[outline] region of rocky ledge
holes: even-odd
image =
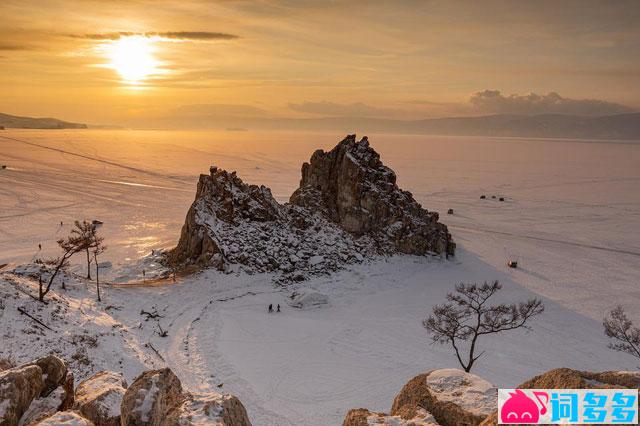
[[[81,382],[74,391],[74,380],[64,361],[52,354],[25,365],[0,371],[0,426],[68,425],[91,426],[187,426],[191,425],[232,426],[251,426],[245,409],[239,400],[232,395],[215,393],[193,394],[185,391],[176,375],[168,368],[145,371],[128,386],[121,373],[102,371]]]
[[[455,369],[442,369],[428,372],[415,377],[405,384],[393,401],[390,414],[373,412],[363,408],[350,410],[344,419],[343,426],[365,426],[376,425],[399,426],[498,426],[497,405],[497,388],[478,376]],[[596,373],[561,368],[548,371],[521,384],[516,388],[527,389],[540,389],[630,388],[637,389],[640,385],[640,372],[623,372],[615,371]]]
[[[302,280],[309,274],[329,272],[380,254],[453,255],[456,249],[446,226],[438,222],[439,214],[423,209],[410,192],[398,188],[395,172],[383,164],[377,152],[370,146],[367,138],[357,141],[355,135],[350,135],[329,152],[315,151],[309,163],[303,163],[300,187],[293,193],[288,204],[281,205],[273,197],[268,187],[245,184],[236,174],[211,166],[209,175],[200,175],[195,200],[188,211],[178,245],[167,254],[167,261],[177,267],[194,265],[225,270],[243,269],[248,272],[279,272],[285,280]]]

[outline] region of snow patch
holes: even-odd
[[[427,384],[437,400],[453,402],[469,412],[479,415],[487,415],[495,410],[497,402],[497,388],[487,381],[476,376],[457,369],[442,369],[431,372],[426,379]]]
[[[320,293],[312,291],[306,291],[301,293],[294,293],[290,299],[289,304],[292,307],[302,309],[307,309],[319,307],[329,304],[329,299],[327,295]]]

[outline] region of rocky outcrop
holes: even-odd
[[[241,402],[234,396],[215,393],[199,394],[193,394],[183,391],[180,381],[170,369],[166,369],[146,371],[135,379],[124,395],[121,406],[121,424],[133,426],[181,426],[190,425],[243,426],[251,426],[245,409]]]
[[[343,426],[368,426],[376,424],[387,425],[414,425],[473,426],[478,425],[490,415],[497,405],[497,389],[488,382],[475,375],[456,369],[442,369],[428,372],[417,376],[407,382],[394,399],[390,414],[382,413],[373,413],[365,409],[350,410],[343,422]]]
[[[477,376],[455,369],[441,369],[419,375],[407,382],[394,399],[390,414],[370,412],[366,409],[356,409],[349,411],[343,422],[343,426],[399,425],[423,425],[438,424],[444,426],[498,426],[497,403],[497,389],[491,384]],[[612,371],[596,373],[561,368],[549,371],[520,384],[517,388],[528,389],[579,389],[602,388],[625,388],[636,389],[640,387],[640,372],[620,371]]]
[[[300,186],[291,197],[290,203],[316,211],[320,211],[347,231],[357,236],[368,235],[372,236],[380,248],[386,251],[396,250],[402,253],[423,255],[429,253],[445,253],[453,255],[455,251],[455,246],[445,225],[438,222],[439,214],[427,211],[415,200],[410,192],[400,189],[397,184],[395,172],[383,164],[378,153],[370,146],[367,136],[358,141],[355,135],[349,135],[328,153],[318,149],[312,156],[309,163],[303,163]]]
[[[28,409],[32,402],[41,392],[44,387],[44,383],[42,375],[42,370],[37,365],[30,365],[9,369],[0,373],[0,408],[0,426],[13,426],[17,425],[22,416]]]
[[[122,374],[108,371],[102,371],[87,379],[81,382],[78,386],[75,393],[75,409],[82,414],[82,416],[90,420],[97,426],[120,426],[120,411],[123,398],[127,388],[127,384]]]
[[[133,426],[160,426],[170,410],[181,403],[183,396],[181,383],[175,374],[168,368],[146,371],[136,378],[124,394],[121,406],[121,423]]]
[[[225,263],[225,253],[220,242],[225,226],[239,226],[244,221],[257,222],[273,221],[280,217],[280,207],[271,194],[270,190],[264,186],[248,185],[236,176],[235,172],[230,173],[212,166],[209,175],[201,175],[197,186],[196,199],[188,211],[186,220],[181,232],[181,236],[178,245],[171,253],[172,260],[176,262],[186,262],[217,267],[221,270]]]
[[[394,400],[391,411],[391,415],[399,415],[404,418],[411,418],[419,408],[424,409],[432,414],[439,423],[444,426],[457,424],[478,425],[495,409],[497,401],[497,388],[479,377],[456,369],[444,369],[429,372],[418,376],[409,381],[402,389]]]
[[[210,175],[202,175],[199,181],[196,199],[190,208],[177,247],[167,254],[167,261],[174,265],[188,266],[192,265],[212,267],[227,271],[241,269],[250,273],[261,272],[277,272],[288,281],[302,281],[310,274],[324,273],[338,269],[344,264],[362,261],[374,249],[370,241],[355,241],[350,235],[335,224],[318,215],[296,206],[279,204],[272,198],[269,188],[246,184],[234,174],[212,167]]]
[[[395,173],[381,162],[378,154],[370,147],[366,138],[358,142],[350,135],[330,152],[316,151],[309,162],[303,165],[301,187],[291,196],[290,203],[283,205],[278,204],[267,187],[245,184],[236,174],[211,166],[209,175],[200,175],[195,199],[187,214],[177,247],[167,253],[166,260],[171,267],[213,267],[227,271],[242,269],[248,272],[279,272],[285,281],[301,281],[311,274],[326,273],[380,254],[405,253],[422,255],[431,254],[454,254],[455,246],[445,226],[438,222],[438,214],[423,209],[410,194],[397,187]]]
[[[0,411],[0,425],[30,425],[57,412],[71,407],[74,398],[73,387],[73,375],[67,371],[67,367],[63,360],[53,355],[50,355],[19,367],[10,368],[0,373],[0,407],[5,408]]]
[[[182,426],[187,425],[210,426],[251,426],[246,410],[240,401],[232,395],[215,393],[193,394],[184,391],[179,380],[169,368],[142,372],[128,389],[122,374],[108,371],[100,372],[79,384],[74,397],[73,384],[73,375],[62,360],[54,356],[49,356],[27,364],[0,372],[0,426],[68,425],[83,426],[116,426],[120,425],[135,426]]]

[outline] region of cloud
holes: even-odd
[[[37,49],[33,46],[20,44],[4,43],[0,42],[0,51],[13,51],[30,50],[34,50]]]
[[[513,94],[505,97],[499,90],[485,90],[476,93],[471,96],[469,101],[474,111],[483,114],[519,114],[530,115],[550,113],[588,116],[605,115],[631,112],[635,109],[621,104],[595,99],[578,99],[564,98],[554,91],[544,95],[533,93],[526,95]]]
[[[342,104],[326,101],[319,102],[289,103],[289,108],[295,111],[300,112],[317,115],[336,117],[363,117],[378,118],[382,117],[389,118],[393,117],[400,118],[405,117],[411,113],[400,109],[386,108],[381,108],[365,104],[360,102],[348,104]]]
[[[212,40],[231,40],[240,38],[237,35],[219,32],[190,31],[180,31],[176,32],[147,32],[145,36],[156,36],[169,39],[186,40],[201,40],[205,41]]]
[[[71,34],[70,37],[92,40],[118,40],[124,37],[138,36],[149,37],[158,37],[163,39],[172,40],[197,41],[234,40],[240,36],[232,34],[219,32],[197,31],[189,31],[141,32],[136,32],[120,31],[118,32],[97,33],[79,34]]]

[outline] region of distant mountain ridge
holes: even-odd
[[[335,131],[349,133],[359,132],[428,135],[546,138],[620,140],[640,140],[640,112],[600,116],[582,116],[558,114],[520,115],[503,114],[467,117],[451,117],[415,120],[406,120],[366,117],[329,117],[307,118],[271,117],[248,117],[217,115],[180,116],[176,115],[149,121],[144,128],[221,129],[246,129],[320,131]],[[68,122],[53,118],[39,118],[23,117],[0,113],[0,128],[55,129],[118,128],[120,126],[90,126],[80,123]]]
[[[38,129],[87,129],[87,124],[68,122],[53,118],[37,118],[17,116],[0,113],[0,126],[6,128]]]
[[[237,128],[257,130],[327,131],[345,133],[382,133],[428,135],[476,136],[582,139],[625,140],[640,140],[640,112],[600,116],[583,116],[559,114],[519,115],[502,114],[479,116],[452,117],[412,120],[393,119],[376,117],[348,116],[332,116],[309,118],[277,117],[247,117],[219,114],[183,115],[177,114],[150,120],[147,125],[154,128],[207,129],[224,129]]]
[[[578,139],[640,140],[640,113],[626,113],[613,115],[592,117],[555,114],[546,114],[529,116],[519,115],[493,115],[473,117],[456,117],[418,120],[397,120],[377,118],[347,117],[332,117],[312,119],[263,119],[252,123],[257,127],[278,129],[285,128],[300,130],[366,131],[372,133],[418,134],[431,135],[482,136],[509,137],[558,138]]]

